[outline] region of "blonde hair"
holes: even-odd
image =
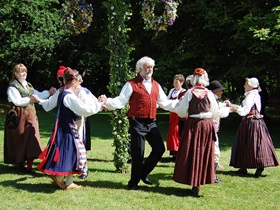
[[[21,63],[16,65],[15,65],[12,71],[12,74],[15,74],[17,72],[26,71],[27,73],[27,69],[25,65]]]
[[[83,81],[82,76],[80,75],[78,70],[74,69],[73,70],[73,71],[75,74],[77,81],[81,84]]]

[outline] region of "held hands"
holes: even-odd
[[[33,95],[30,96],[30,103],[38,103],[39,101],[40,100],[38,96],[33,94]]]
[[[51,97],[53,94],[56,94],[54,93],[58,90],[56,88],[52,87],[49,89],[49,93]]]
[[[229,107],[230,107],[230,111],[232,112],[236,112],[238,110],[239,106],[235,104],[232,104],[229,100],[225,100],[224,102],[228,108]]]
[[[102,105],[102,109],[107,112],[109,110],[103,105],[106,103],[107,99],[106,95],[102,94],[104,95],[100,95],[98,98],[98,103],[99,101]]]
[[[102,94],[104,95],[100,95],[98,98],[98,100],[99,102],[104,104],[105,102],[106,104],[107,99],[106,95]]]
[[[239,106],[235,104],[231,104],[230,106],[230,110],[233,112],[236,112],[238,110]]]
[[[228,108],[229,107],[231,106],[231,102],[229,100],[225,100],[224,102]]]

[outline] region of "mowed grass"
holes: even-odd
[[[107,113],[102,112],[91,117],[92,150],[88,152],[88,164],[90,173],[87,179],[82,180],[75,177],[73,181],[84,186],[80,189],[70,190],[65,191],[58,189],[49,176],[41,173],[37,171],[36,176],[18,173],[17,169],[10,165],[3,164],[4,115],[0,115],[0,137],[1,141],[0,148],[0,209],[160,209],[212,209],[280,209],[280,168],[276,167],[266,168],[263,174],[260,178],[254,178],[252,174],[256,171],[250,168],[248,176],[237,176],[234,172],[237,170],[228,166],[233,139],[241,118],[235,114],[231,114],[230,117],[221,121],[220,142],[222,156],[220,161],[224,168],[223,170],[218,170],[217,176],[224,181],[218,184],[206,185],[201,187],[201,198],[196,198],[191,195],[191,187],[173,182],[172,177],[175,164],[169,161],[169,153],[166,151],[163,158],[150,175],[149,178],[154,184],[153,186],[147,186],[140,182],[143,191],[131,191],[127,189],[127,183],[130,177],[130,173],[124,174],[115,172],[112,154],[114,150],[112,146],[113,141],[111,132],[110,117]],[[40,130],[42,141],[44,146],[46,145],[52,129],[55,116],[55,111],[46,113],[39,106],[37,110],[40,126]],[[277,151],[278,157],[280,157],[280,145],[279,122],[275,121],[270,124],[269,128]],[[164,139],[168,129],[169,116],[167,112],[158,112],[158,125],[162,133]],[[150,148],[147,143],[145,156],[149,154]],[[39,160],[35,160],[35,165],[38,165]]]

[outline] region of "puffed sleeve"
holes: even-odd
[[[208,93],[208,98],[210,102],[210,112],[212,113],[212,117],[214,120],[218,120],[220,115],[218,104],[213,93],[211,92]]]
[[[179,102],[178,106],[175,108],[175,112],[177,113],[179,117],[184,118],[188,116],[189,101],[192,99],[192,94],[190,90],[189,89]]]
[[[48,112],[49,111],[53,109],[57,106],[57,102],[59,94],[62,91],[58,90],[60,91],[56,91],[54,95],[51,96],[47,99],[40,99],[39,104],[42,105],[43,109]]]
[[[255,102],[254,100],[254,96],[253,94],[249,94],[249,96],[248,94],[242,102],[242,106],[238,107],[237,112],[240,116],[246,116],[248,113],[249,115],[249,113]]]
[[[168,100],[168,99],[165,93],[160,85],[158,83],[159,87],[159,96],[157,100],[157,104],[158,104],[160,108],[165,109],[163,110],[174,112],[174,110],[177,105],[179,101],[178,99],[172,100]]]
[[[79,99],[75,94],[67,94],[64,98],[63,103],[66,107],[70,109],[76,114],[82,116],[87,117],[94,114],[98,113],[101,109],[101,103],[97,102],[90,104],[86,104]]]
[[[30,101],[30,98],[28,97],[21,97],[21,96],[18,90],[14,87],[10,87],[12,86],[8,87],[7,92],[8,97],[8,101],[13,103],[16,106],[25,106],[29,105]]]
[[[39,98],[43,99],[47,99],[50,95],[49,91],[47,90],[45,90],[41,92],[37,91],[39,90],[34,89],[34,93],[36,96],[37,94]]]
[[[118,96],[114,98],[108,98],[105,104],[104,105],[108,110],[112,110],[119,109],[123,108],[128,102],[133,92],[133,89],[130,83],[128,82],[126,82],[126,83],[123,87],[119,95],[120,96]]]

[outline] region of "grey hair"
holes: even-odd
[[[209,86],[209,80],[207,72],[204,73],[206,74],[200,75],[196,74],[196,76],[195,74],[191,80],[191,84],[194,86],[199,84],[204,86],[205,87]]]
[[[155,60],[154,60],[151,58],[147,56],[145,56],[143,57],[137,61],[136,65],[136,69],[139,70],[142,68],[143,68],[144,63],[145,64],[148,64],[154,66],[155,66]]]
[[[189,90],[192,86],[193,86],[191,81],[193,77],[193,75],[189,75],[188,77],[187,75],[186,81],[186,85]]]

